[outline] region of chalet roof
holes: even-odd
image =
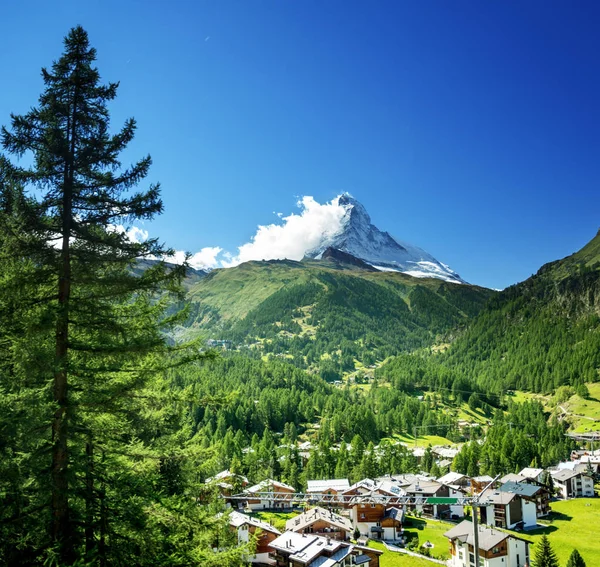
[[[403,509],[395,508],[397,507],[393,507],[385,510],[384,519],[392,519],[403,523],[405,514]]]
[[[500,486],[497,490],[501,492],[507,492],[521,495],[529,498],[534,496],[540,491],[545,490],[541,486],[525,483],[507,482]]]
[[[245,476],[236,474],[228,470],[224,470],[209,478],[205,481],[207,484],[213,482],[218,482],[225,481],[236,478],[243,482],[243,483],[248,484],[248,480]]]
[[[481,484],[486,483],[486,484],[491,482],[494,480],[491,476],[487,475],[479,475],[481,476],[473,477],[472,480],[474,481]]]
[[[414,483],[420,480],[420,477],[416,475],[408,473],[409,474],[402,474],[386,476],[382,477],[378,477],[377,480],[383,482],[387,481],[391,482],[397,486],[403,487]]]
[[[502,477],[501,477],[499,481],[501,484],[509,482],[521,483],[526,481],[528,477],[521,476],[520,474],[510,473]]]
[[[348,479],[332,479],[328,480],[307,480],[307,492],[312,493],[316,493],[325,492],[328,490],[343,491],[349,489],[350,487]]]
[[[456,484],[462,480],[469,477],[461,473],[455,472],[450,472],[440,477],[436,481],[442,484],[448,484],[446,485]]]
[[[323,521],[335,527],[351,533],[353,527],[351,521],[347,518],[320,507],[316,507],[307,511],[302,514],[290,519],[286,523],[286,530],[297,532],[311,525],[317,521]]]
[[[405,489],[407,494],[428,495],[436,494],[440,488],[444,487],[440,482],[433,480],[426,481],[420,480],[417,482],[412,484]]]
[[[318,557],[322,555],[326,555],[325,559],[333,559],[334,554],[341,550],[342,552],[340,555],[342,559],[352,551],[353,547],[351,544],[320,536],[303,534],[288,531],[281,535],[270,543],[271,547],[289,556],[289,560],[313,567],[329,567],[337,561],[335,560],[331,563],[322,560],[315,562]]]
[[[578,476],[583,473],[580,471],[569,469],[559,469],[561,470],[551,472],[551,477],[552,475],[553,480],[560,482],[565,482],[570,479]]]
[[[523,469],[517,474],[527,479],[530,479],[537,480],[544,471],[544,469],[538,468],[527,467]]]
[[[273,492],[277,490],[277,489],[290,491],[295,493],[295,488],[282,482],[277,481],[270,479],[266,479],[255,485],[246,489],[246,492],[250,493],[263,492]]]
[[[520,539],[513,536],[507,533],[500,531],[496,528],[490,528],[478,525],[479,545],[480,550],[488,551],[499,545],[503,541],[508,538]],[[453,541],[457,539],[463,543],[467,543],[474,546],[474,533],[473,524],[469,521],[465,520],[460,523],[445,533],[444,536]]]
[[[506,505],[510,503],[514,498],[519,496],[513,492],[502,492],[496,489],[490,489],[482,492],[480,498],[480,502],[487,502],[490,504]]]
[[[233,527],[238,528],[243,525],[247,524],[261,529],[261,530],[270,532],[278,535],[282,533],[269,523],[262,521],[258,519],[236,511],[232,511],[229,517],[229,524]]]
[[[361,489],[367,491],[371,491],[375,490],[380,483],[377,480],[367,479],[360,480],[354,484],[344,491],[344,493],[353,491]]]

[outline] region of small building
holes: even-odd
[[[343,541],[348,540],[352,534],[353,530],[353,525],[349,518],[340,515],[320,507],[315,507],[291,519],[286,522],[286,530],[303,534],[313,534],[320,535]]]
[[[307,480],[307,493],[312,494],[320,494],[337,495],[349,489],[350,487],[348,479],[332,479],[328,480]]]
[[[461,473],[455,472],[450,472],[437,479],[437,482],[447,485],[456,485],[464,487],[470,486],[471,481],[470,477]]]
[[[513,535],[496,529],[478,525],[479,567],[524,567],[529,565],[529,542]],[[464,520],[443,535],[449,539],[451,558],[447,564],[451,567],[470,567],[476,565],[474,553],[474,531],[472,522]]]
[[[583,497],[595,497],[594,486],[594,482],[593,477],[583,470],[579,469],[569,469],[565,468],[556,471],[552,471],[551,474],[555,487],[559,496],[565,499]]]
[[[544,469],[538,468],[527,467],[523,469],[517,474],[529,481],[532,481],[536,483],[542,483],[542,479],[544,474]]]
[[[367,567],[379,567],[379,558],[383,552],[378,550],[352,544],[351,543],[317,535],[300,534],[295,532],[285,532],[270,544],[274,550],[271,556],[277,567],[352,567],[356,566]]]
[[[230,514],[229,521],[229,525],[237,532],[238,544],[246,544],[255,533],[259,530],[259,534],[254,555],[246,558],[250,563],[266,564],[273,563],[269,556],[274,550],[270,544],[282,533],[269,524],[242,513],[235,511]]]
[[[550,503],[550,492],[546,487],[535,484],[507,482],[496,489],[502,492],[506,492],[518,494],[526,502],[531,502],[535,504],[535,512],[537,518],[545,516],[551,512]],[[526,514],[530,511],[529,507],[523,510],[524,516],[524,524],[526,528],[533,522],[533,518],[525,518]]]
[[[248,496],[246,503],[247,507],[252,510],[275,509],[291,509],[293,506],[293,495],[295,491],[294,487],[278,481],[268,479],[246,489],[245,492]]]
[[[535,501],[525,499],[520,495],[513,492],[500,491],[499,489],[488,489],[481,494],[479,501],[487,505],[480,507],[480,513],[481,523],[500,528],[509,529],[514,529],[518,527],[531,528],[537,526],[536,505]]]
[[[449,487],[434,480],[421,480],[410,485],[404,489],[407,496],[416,498],[421,497],[424,499],[434,497],[449,497],[450,492]],[[428,504],[424,502],[421,504],[410,504],[409,509],[420,512],[424,515],[439,518],[450,515],[450,507],[446,504]]]

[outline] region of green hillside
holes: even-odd
[[[362,269],[358,266],[332,260],[249,262],[234,268],[215,271],[192,285],[189,294],[191,305],[190,331],[201,332],[207,337],[232,340],[236,345],[249,345],[265,354],[284,355],[300,367],[318,367],[330,378],[337,378],[342,372],[354,370],[360,363],[367,366],[399,352],[411,351],[430,345],[477,314],[496,292],[474,286],[454,284],[432,279],[417,279],[397,272],[378,272]]]
[[[448,349],[420,364],[425,366],[424,372],[431,375],[452,372],[488,391],[500,393],[515,389],[548,393],[563,385],[570,385],[584,392],[582,384],[599,381],[600,364],[600,233],[580,251],[562,260],[545,265],[531,278],[496,295],[458,337]],[[401,360],[394,362],[394,371],[386,374],[407,375],[407,368],[415,363]]]

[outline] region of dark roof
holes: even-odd
[[[386,519],[390,518],[394,520],[401,521],[401,523],[404,519],[404,510],[393,507],[385,510],[384,517]]]
[[[368,563],[371,559],[368,555],[364,554],[363,554],[356,556],[354,559],[355,564],[359,565],[364,563]]]
[[[542,487],[526,483],[506,482],[497,489],[498,491],[512,493],[521,495],[527,497],[531,497],[535,496],[538,492],[542,490]]]
[[[523,541],[528,541],[511,534],[501,531],[496,528],[490,528],[478,525],[479,539],[479,549],[488,551],[507,538],[519,539]],[[470,545],[474,545],[474,535],[473,524],[469,521],[464,520],[443,535],[451,540],[457,539],[462,542]]]

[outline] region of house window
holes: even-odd
[[[374,508],[377,506],[375,504],[371,504],[371,508],[375,509]]]
[[[365,514],[363,513],[361,513],[360,516],[361,519],[365,519]]]

